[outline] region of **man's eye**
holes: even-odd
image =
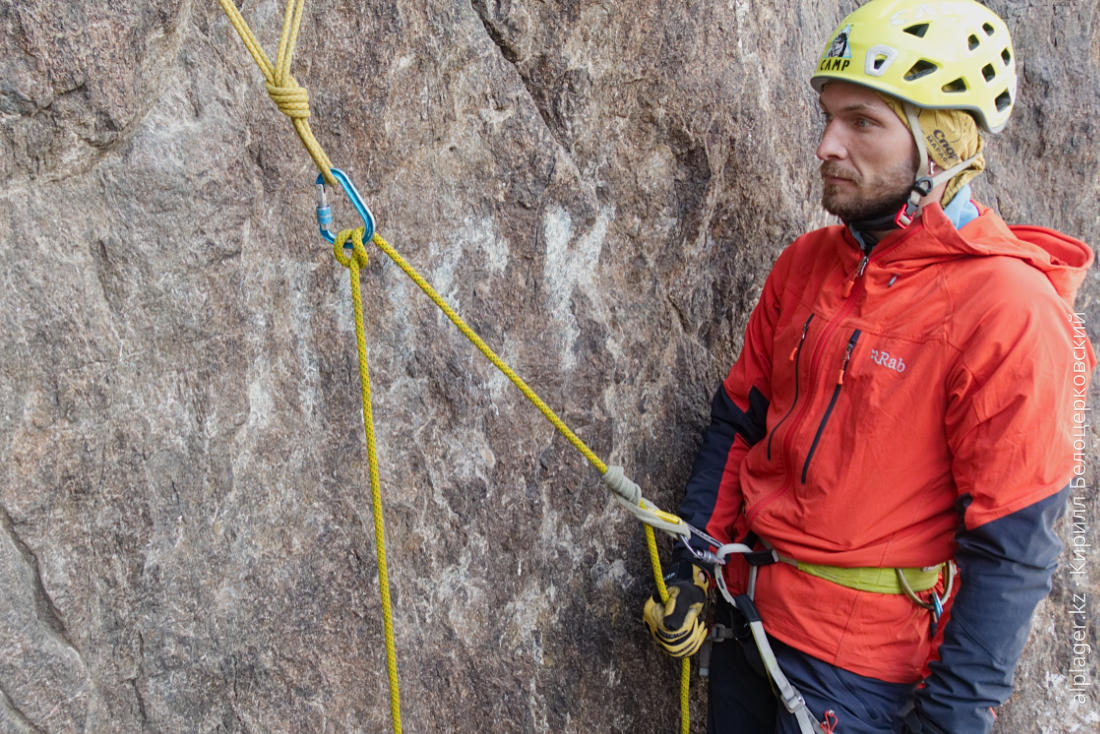
[[[866,118],[860,117],[855,119],[855,125],[860,128],[866,128],[871,127],[873,123]]]

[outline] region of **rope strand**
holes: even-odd
[[[378,464],[376,450],[369,371],[367,355],[361,291],[360,268],[367,264],[368,258],[362,241],[363,227],[356,230],[343,230],[339,234],[334,245],[334,253],[337,260],[349,270],[352,295],[360,377],[364,427],[366,438],[378,574],[382,607],[387,667],[391,696],[391,714],[394,733],[401,734],[400,706],[393,621],[385,548],[384,528]],[[353,244],[353,253],[348,257],[343,251],[344,245],[350,237]]]

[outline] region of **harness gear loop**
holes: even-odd
[[[923,588],[914,590],[907,573],[908,569],[896,568],[897,582],[903,593],[915,603],[930,611],[934,611],[938,607],[942,610],[942,604],[951,596],[957,573],[957,567],[953,560],[937,566],[921,570],[935,575],[937,581],[942,569],[946,577],[944,593],[940,596],[935,593],[935,582]],[[916,591],[931,591],[932,602],[925,602],[917,596]]]
[[[367,255],[362,240],[363,228],[352,230],[343,230],[334,241],[334,254],[338,262],[349,270],[352,295],[360,377],[363,417],[367,448],[377,565],[383,620],[388,676],[391,695],[391,716],[394,734],[401,734],[400,706],[392,609],[387,570],[381,496],[373,417],[360,281],[360,268],[367,263]],[[350,238],[352,242],[352,253],[349,257],[344,251],[346,242]]]
[[[364,224],[361,241],[369,241],[373,238],[376,226],[374,216],[349,178],[340,168],[330,168],[331,177],[337,181],[360,216]],[[333,220],[332,213],[327,201],[325,186],[325,178],[323,174],[319,174],[315,182],[318,189],[318,203],[316,214],[320,233],[331,245],[337,239],[330,229]]]
[[[931,618],[930,626],[931,634],[934,638],[944,610],[944,604],[951,596],[957,574],[957,567],[954,560],[950,560],[940,566],[932,568],[938,580],[941,568],[946,578],[945,583],[945,589],[942,595],[938,595],[935,590],[935,583],[928,587],[917,591],[930,591],[930,601],[926,602],[919,597],[904,572],[908,569],[897,569],[897,581],[904,594],[915,603],[929,611]]]

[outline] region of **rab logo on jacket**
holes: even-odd
[[[876,364],[893,370],[899,373],[903,373],[906,369],[906,365],[902,357],[890,354],[889,352],[871,348],[870,352],[871,360]]]

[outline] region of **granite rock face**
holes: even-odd
[[[0,704],[0,732],[387,732],[389,707],[347,274],[315,231],[313,168],[215,1],[134,3],[0,2]],[[423,2],[309,3],[293,74],[312,92],[313,129],[335,163],[348,171],[378,216],[381,231],[604,460],[624,466],[658,504],[675,507],[716,385],[739,349],[741,331],[772,260],[796,233],[825,223],[815,173],[816,102],[805,82],[823,38],[853,2],[796,2]],[[653,649],[638,618],[652,585],[640,526],[609,501],[596,473],[380,254],[362,273],[406,732],[656,732],[676,729],[678,666]],[[996,3],[1014,31],[1022,71],[1020,107],[1005,133],[991,142],[990,168],[976,192],[1012,221],[1038,223],[1099,242],[1100,8],[1095,0]],[[1100,720],[1098,498],[1080,490],[1064,530],[1070,554],[1035,622],[1031,641],[997,731],[1093,732]],[[283,4],[267,0],[242,7],[272,56]],[[1100,282],[1092,271],[1077,302],[1094,341],[1100,324]],[[1090,487],[1096,487],[1097,431],[1089,429]],[[703,686],[694,686],[695,730],[702,731]],[[337,225],[353,226],[355,214],[340,201]],[[1092,684],[1076,699],[1073,668]],[[1073,624],[1088,619],[1075,656]]]

